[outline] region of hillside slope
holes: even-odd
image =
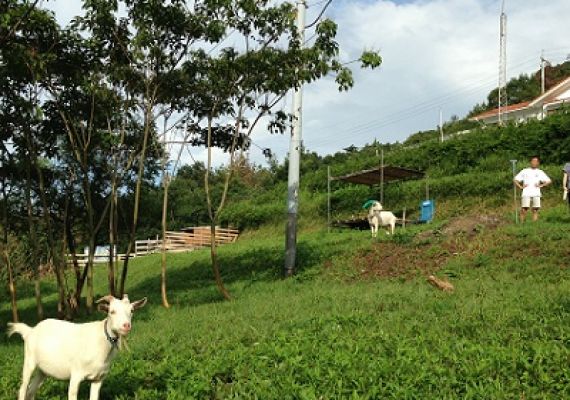
[[[149,295],[150,304],[134,318],[134,329],[129,344],[131,351],[120,355],[103,387],[102,398],[131,399],[190,399],[261,398],[265,399],[492,398],[567,398],[570,394],[570,374],[566,367],[570,352],[567,326],[570,322],[570,303],[568,299],[570,257],[565,245],[570,239],[570,216],[566,207],[549,205],[541,222],[516,226],[509,221],[509,214],[497,209],[401,230],[393,239],[370,240],[368,232],[305,233],[300,236],[300,272],[294,279],[280,280],[284,237],[267,229],[245,235],[236,244],[223,247],[220,252],[224,277],[235,300],[222,303],[211,280],[207,251],[169,255],[169,294],[173,307],[167,311],[160,306],[159,255],[134,259],[128,284],[131,299]],[[13,399],[19,383],[23,351],[19,338],[0,339],[0,399]],[[19,288],[24,321],[33,323],[33,287],[21,283]],[[454,294],[439,293],[423,280],[429,272],[448,279],[457,287]],[[67,385],[49,380],[40,391],[41,399],[63,398]],[[45,280],[43,289],[53,313],[56,299],[53,281]],[[104,269],[96,270],[98,294],[103,294],[106,286]],[[2,322],[10,316],[5,305],[0,312]],[[81,396],[88,396],[84,386]]]
[[[478,203],[483,199],[495,206],[511,203],[512,173],[510,160],[518,159],[517,168],[525,168],[530,156],[537,154],[543,159],[544,167],[555,181],[555,186],[560,187],[561,165],[570,161],[570,115],[567,109],[542,121],[531,121],[524,125],[480,128],[441,143],[436,140],[425,141],[416,146],[384,145],[385,164],[417,169],[426,172],[430,196],[440,203]],[[322,224],[327,214],[327,167],[330,167],[333,177],[380,165],[378,154],[381,145],[373,144],[360,149],[322,157],[312,153],[306,153],[302,159],[300,214],[302,224],[311,225],[318,221]],[[256,188],[254,197],[251,191],[233,192],[222,223],[235,225],[243,229],[282,222],[285,205],[287,168],[286,164],[273,170],[270,184]],[[361,211],[361,205],[368,199],[379,198],[381,188],[349,184],[332,181],[332,202],[333,217],[349,216]],[[404,182],[386,185],[384,189],[384,203],[387,208],[398,211],[403,209],[416,210],[426,194],[426,180]],[[454,213],[454,209],[443,209],[448,213]]]

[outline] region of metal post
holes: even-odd
[[[383,204],[384,204],[384,151],[382,146],[381,151],[381,179],[380,198],[380,203]]]
[[[288,190],[288,199],[287,203],[288,217],[286,231],[286,243],[284,273],[285,277],[293,275],[295,270],[296,256],[297,222],[298,202],[299,192],[300,158],[302,143],[302,87],[300,84],[294,93],[292,109],[293,118],[292,125],[292,130],[289,153]],[[297,0],[297,19],[296,24],[300,43],[304,43],[305,18],[306,4],[305,0]]]
[[[514,205],[515,223],[518,224],[519,222],[518,210],[517,199],[517,188],[514,179],[516,175],[516,167],[517,161],[516,159],[514,160],[510,160],[510,161],[512,165],[513,185],[513,193]]]
[[[331,227],[331,179],[330,166],[327,166],[327,219],[328,233],[330,233]]]
[[[506,47],[507,45],[507,17],[505,11],[505,0],[503,0],[502,3],[500,19],[500,44],[499,67],[498,104],[498,121],[499,125],[503,125],[503,108],[506,108],[508,104],[507,95],[507,83],[506,79],[507,59]]]
[[[442,110],[440,107],[439,114],[439,125],[440,137],[440,141],[442,144],[444,140],[443,133],[443,115]]]
[[[545,92],[545,61],[546,61],[544,57],[544,49],[541,54],[541,94],[544,94]]]

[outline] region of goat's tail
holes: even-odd
[[[29,326],[23,323],[8,323],[8,326],[7,333],[9,337],[16,333],[20,334],[24,340],[26,339],[29,334],[32,330],[33,329]]]

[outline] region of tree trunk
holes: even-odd
[[[76,287],[74,292],[68,293],[70,309],[73,315],[77,315],[80,307],[80,299],[81,289],[78,285],[81,278],[81,272],[76,253],[75,241],[73,237],[73,232],[71,226],[71,221],[69,217],[70,199],[69,190],[66,195],[63,223],[64,227],[64,254],[65,252],[65,246],[67,246],[67,251],[71,254],[72,262],[72,267],[74,272],[76,283]]]
[[[72,263],[75,276],[76,284],[75,290],[73,294],[74,301],[71,305],[74,313],[77,313],[80,307],[81,294],[83,286],[81,269],[77,257],[76,246],[75,241],[71,227],[71,221],[68,216],[65,220],[65,225],[67,245],[72,258]]]
[[[12,319],[16,324],[19,320],[17,302],[17,298],[16,287],[14,279],[14,276],[10,260],[9,255],[7,250],[4,251],[4,256],[8,274],[8,286],[10,294],[11,301]]]
[[[212,267],[215,279],[216,284],[219,291],[226,300],[230,300],[231,297],[228,291],[225,287],[221,276],[218,259],[216,237],[216,226],[215,222],[212,222],[211,227],[211,236],[210,251],[211,255]]]
[[[115,197],[115,182],[113,182],[112,187],[111,198],[111,202],[109,214],[109,254],[108,277],[109,293],[115,297],[115,256],[116,258],[115,249],[115,215],[116,204]]]
[[[164,182],[163,186],[164,190],[163,200],[162,219],[162,256],[161,279],[161,289],[162,303],[165,308],[169,308],[170,307],[167,296],[166,269],[167,265],[166,263],[167,259],[166,252],[166,242],[167,220],[168,195],[169,183],[169,179],[168,174],[164,174],[163,170],[163,176]]]
[[[36,304],[37,317],[40,321],[44,319],[44,312],[41,298],[40,265],[38,254],[38,244],[36,230],[36,224],[33,218],[33,208],[31,194],[31,166],[32,160],[30,156],[31,150],[30,148],[31,144],[29,136],[27,134],[28,156],[26,160],[26,181],[25,192],[27,207],[27,214],[31,256],[31,265],[34,275],[34,289]]]
[[[39,180],[39,192],[42,205],[47,234],[47,238],[49,247],[50,255],[48,259],[54,267],[56,274],[59,301],[58,302],[58,313],[61,318],[71,319],[72,315],[66,295],[64,271],[63,268],[60,258],[64,258],[58,256],[54,240],[51,223],[51,217],[47,200],[45,194],[46,190],[42,170],[36,162],[35,165]],[[32,159],[36,159],[35,152]]]
[[[119,243],[118,226],[118,208],[119,204],[117,198],[115,198],[114,209],[114,217],[113,215],[114,224],[112,228],[114,233],[114,243],[117,244]],[[115,256],[115,260],[113,272],[114,276],[114,281],[115,295],[119,284],[118,278],[119,280],[119,260],[117,256]]]
[[[145,107],[145,120],[143,138],[143,142],[139,161],[136,186],[135,187],[135,194],[134,203],[133,218],[129,240],[121,274],[120,287],[120,298],[125,294],[126,277],[127,278],[130,255],[133,249],[136,236],[136,231],[137,227],[140,201],[140,195],[144,170],[148,140],[151,131],[152,109],[157,89],[156,87],[153,94],[149,97],[148,102]]]
[[[96,246],[95,235],[90,235],[88,246],[88,255],[86,268],[87,276],[87,300],[86,302],[88,313],[92,313],[94,310],[94,268],[93,268]]]

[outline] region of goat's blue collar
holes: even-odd
[[[119,336],[115,337],[112,337],[108,332],[107,328],[107,324],[108,320],[106,319],[105,318],[104,327],[104,331],[106,338],[111,345],[112,347],[117,348],[118,344]]]

